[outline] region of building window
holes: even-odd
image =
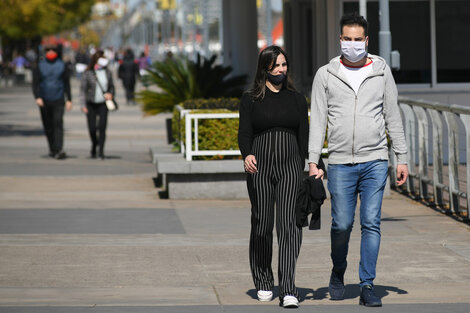
[[[436,42],[437,64],[437,79],[438,83],[456,82],[470,82],[470,63],[464,59],[470,52],[470,42],[467,37],[470,32],[470,1],[442,1],[437,0],[435,9],[436,15]]]

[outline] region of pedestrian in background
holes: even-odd
[[[33,72],[33,93],[40,110],[44,130],[48,141],[49,149],[49,156],[59,159],[66,159],[66,154],[63,150],[63,137],[64,133],[63,126],[64,107],[69,112],[72,108],[72,98],[70,86],[70,74],[64,63],[58,57],[57,47],[52,45],[45,48],[45,57],[41,59]]]
[[[148,82],[147,84],[145,77],[148,73],[147,74],[147,70],[151,65],[151,61],[150,57],[145,54],[145,52],[142,52],[138,60],[139,66],[139,75],[141,79],[142,84],[146,87],[148,86]]]
[[[81,47],[75,56],[75,71],[77,79],[81,79],[82,74],[86,69],[89,63],[89,57],[86,51],[83,47]]]
[[[133,51],[130,49],[126,49],[123,60],[119,67],[118,72],[118,77],[122,80],[123,86],[125,90],[126,96],[126,103],[129,105],[135,105],[134,96],[135,90],[136,80],[139,75],[139,66],[137,60],[135,60]]]
[[[318,70],[313,81],[311,100],[311,123],[309,141],[309,175],[317,175],[318,171],[317,167],[323,145],[326,128],[328,128],[328,189],[331,195],[331,212],[332,216],[331,237],[331,257],[333,265],[329,285],[330,299],[341,300],[345,297],[344,274],[346,270],[349,240],[353,225],[358,195],[360,199],[361,244],[359,269],[360,289],[360,304],[367,306],[382,306],[381,299],[375,294],[373,282],[376,276],[376,265],[378,257],[381,235],[380,228],[382,199],[388,172],[388,146],[386,134],[390,137],[393,150],[398,158],[397,175],[397,185],[405,184],[408,174],[406,162],[407,151],[402,122],[397,100],[398,92],[390,69],[383,58],[367,53],[368,40],[368,24],[364,18],[356,13],[343,16],[340,23],[340,42],[342,55],[334,58],[329,63]]]
[[[104,150],[105,143],[108,112],[105,101],[113,99],[115,91],[112,74],[108,68],[109,60],[104,57],[104,52],[98,49],[92,56],[89,64],[81,79],[80,91],[81,111],[87,115],[87,123],[92,146],[91,144],[90,158],[97,158],[97,147],[98,149],[98,157],[103,160],[105,159]]]
[[[307,154],[308,126],[308,107],[305,97],[295,90],[289,72],[289,64],[286,54],[279,46],[269,46],[260,53],[255,77],[252,88],[245,93],[241,100],[238,140],[247,174],[247,184],[251,205],[251,230],[249,251],[251,272],[259,301],[270,301],[273,296],[274,279],[271,266],[272,259],[273,231],[275,219],[279,248],[279,266],[278,271],[280,304],[285,307],[298,307],[298,292],[295,286],[295,270],[302,239],[302,229],[296,225],[295,206],[297,193],[300,187]],[[318,178],[323,178],[323,170],[319,170]]]
[[[15,58],[11,61],[10,65],[13,69],[13,71],[15,74],[15,83],[17,84],[21,84],[25,82],[26,70],[26,69],[30,64],[26,58],[21,54],[17,53],[15,53]]]

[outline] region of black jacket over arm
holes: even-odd
[[[296,205],[295,209],[296,217],[296,223],[298,227],[304,227],[308,225],[310,230],[320,229],[321,225],[321,212],[320,208],[326,198],[326,192],[322,180],[314,177],[316,176],[309,176],[303,180],[296,199]],[[312,214],[311,220],[309,226],[308,219],[308,214]]]

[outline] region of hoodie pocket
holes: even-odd
[[[330,153],[351,153],[352,142],[353,126],[353,116],[345,116],[330,118],[328,122],[328,149]]]
[[[357,115],[356,120],[354,140],[354,146],[355,153],[360,154],[365,152],[372,151],[380,149],[385,139],[385,127],[383,119],[377,119],[373,117],[361,115]]]

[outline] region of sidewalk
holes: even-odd
[[[232,201],[184,200],[159,199],[153,180],[156,171],[150,161],[149,146],[157,146],[163,152],[171,150],[166,141],[164,115],[143,118],[139,108],[125,106],[122,91],[118,95],[120,111],[110,113],[105,153],[110,157],[103,161],[88,158],[90,146],[84,115],[79,111],[77,83],[73,83],[74,109],[65,116],[65,149],[70,157],[62,162],[49,158],[38,111],[34,104],[30,87],[0,88],[0,313],[146,312],[281,312],[277,299],[268,303],[258,303],[251,278],[248,259],[248,244],[250,224],[250,206],[247,200]],[[384,304],[380,312],[470,312],[470,230],[468,226],[436,212],[393,191],[383,204],[382,243],[375,286]],[[322,230],[305,232],[297,270],[297,284],[302,300],[299,312],[359,312],[375,310],[358,306],[359,290],[357,286],[360,228],[357,224],[351,237],[348,271],[345,278],[347,286],[346,299],[340,302],[329,301],[327,289],[330,269],[329,246],[329,201],[323,207]],[[273,270],[277,268],[277,251],[275,247]]]

